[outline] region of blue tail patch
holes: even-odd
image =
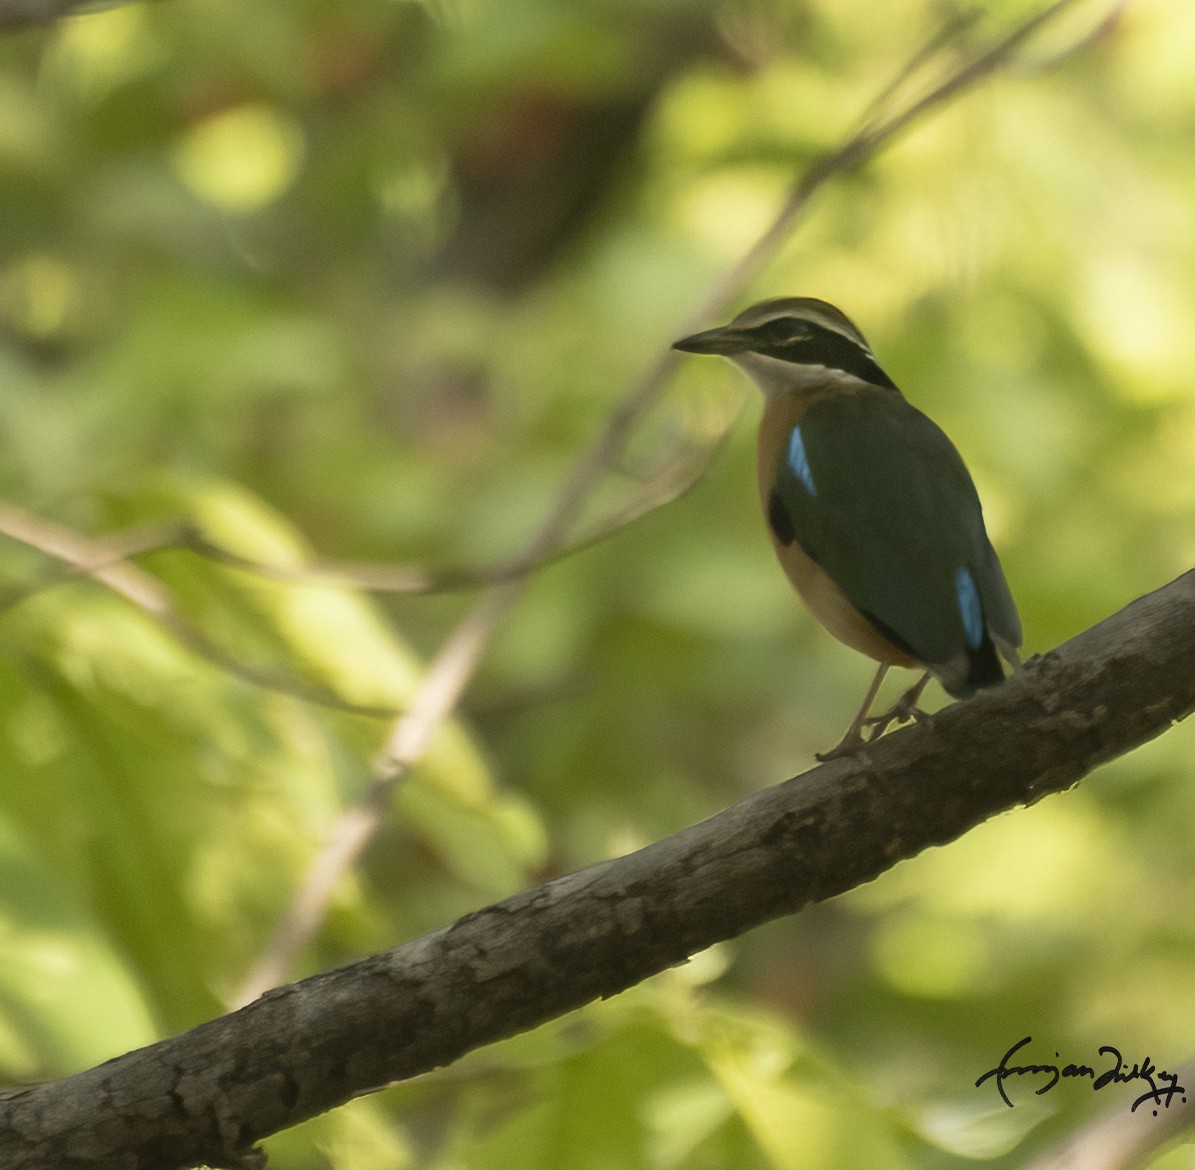
[[[793,474],[811,496],[817,496],[817,490],[809,464],[800,427],[796,426],[792,431],[789,441],[787,457],[788,465]]]
[[[973,577],[967,567],[960,567],[956,570],[955,579],[956,596],[963,625],[964,635],[967,647],[972,650],[978,649],[983,642],[985,630],[981,602]]]

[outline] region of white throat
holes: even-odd
[[[728,356],[727,360],[746,373],[769,401],[780,395],[817,388],[857,391],[869,384],[852,374],[820,365],[803,365],[749,351]]]

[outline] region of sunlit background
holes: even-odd
[[[468,570],[516,555],[631,382],[772,219],[799,170],[857,126],[947,15],[933,0],[351,0],[165,0],[111,7],[0,38],[0,498],[86,536],[185,519],[242,555],[286,565],[317,557]],[[1195,731],[1187,724],[1037,807],[1005,815],[850,894],[715,950],[622,996],[268,1141],[278,1170],[550,1166],[566,1170],[1017,1166],[1138,1093],[1076,1081],[1008,1107],[973,1081],[1021,1036],[1034,1035],[1040,1058],[1092,1063],[1105,1043],[1172,1068],[1195,1052],[1192,828],[1195,824]],[[971,467],[1025,624],[1027,652],[1044,651],[1195,564],[1195,7],[1187,0],[1142,0],[1105,25],[1111,4],[1085,3],[1025,49],[1014,67],[920,124],[862,172],[821,190],[805,220],[738,304],[781,293],[823,296],[851,314],[898,385],[952,435]],[[543,879],[634,848],[802,770],[845,729],[873,667],[814,626],[775,567],[754,490],[755,393],[725,364],[688,360],[589,508],[594,522],[641,497],[672,462],[730,432],[691,491],[603,542],[539,573],[490,652],[456,722],[439,736],[292,977],[397,944]],[[72,579],[34,593],[0,614],[0,1081],[15,1085],[66,1074],[217,1015],[249,971],[339,812],[360,792],[386,726],[237,679],[98,583]],[[400,707],[474,592],[388,597],[268,581],[172,550],[142,558],[190,624],[248,667],[321,684],[349,703]],[[992,2],[890,100],[901,101],[1037,5]],[[5,539],[0,584],[9,602],[53,572],[51,561]],[[1195,1162],[1180,1144],[1149,1163],[1170,1170]]]

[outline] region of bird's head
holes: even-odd
[[[722,355],[747,372],[768,398],[781,393],[801,390],[810,385],[841,382],[844,388],[853,382],[895,389],[893,383],[877,364],[861,332],[845,314],[827,302],[814,298],[801,297],[766,300],[743,311],[728,325],[699,333],[676,341],[672,347],[685,352]]]

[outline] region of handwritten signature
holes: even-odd
[[[1027,1036],[1007,1050],[997,1066],[982,1074],[975,1083],[977,1088],[990,1079],[994,1079],[1001,1099],[1011,1108],[1013,1104],[1006,1091],[1005,1081],[1013,1077],[1049,1075],[1050,1080],[1035,1090],[1037,1096],[1046,1093],[1065,1078],[1085,1078],[1091,1080],[1094,1091],[1112,1084],[1140,1081],[1150,1087],[1132,1103],[1131,1111],[1135,1112],[1138,1106],[1151,1101],[1158,1107],[1169,1108],[1176,1094],[1186,1104],[1185,1088],[1177,1084],[1178,1074],[1158,1069],[1148,1057],[1128,1068],[1118,1048],[1102,1045],[1097,1052],[1108,1064],[1098,1073],[1093,1067],[1082,1064],[1033,1064],[1013,1065],[1009,1063],[1016,1053],[1031,1043],[1033,1037]],[[1159,1109],[1155,1107],[1152,1112],[1156,1117]]]

